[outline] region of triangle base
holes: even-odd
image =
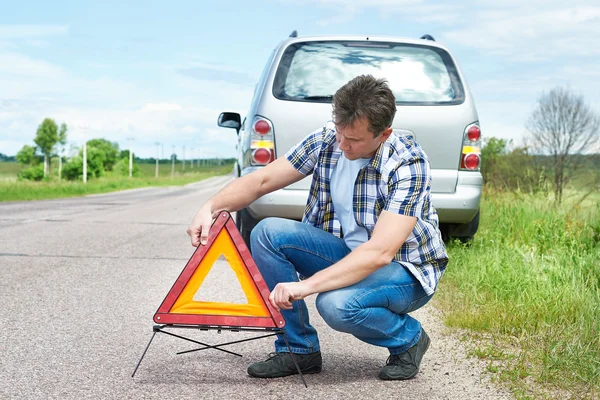
[[[155,325],[153,328],[153,334],[133,372],[132,377],[134,377],[153,340],[157,333],[162,333],[171,336],[203,346],[195,349],[179,352],[176,354],[181,354],[199,351],[209,349],[213,349],[241,357],[241,355],[221,348],[221,347],[253,340],[279,335],[283,338],[302,382],[306,388],[308,387],[306,382],[288,342],[285,329],[275,327],[271,328],[256,328],[242,327],[220,326],[196,325],[186,325],[168,324],[166,325]],[[206,330],[216,330],[220,333],[221,330],[228,330],[232,332],[245,331],[251,331],[272,332],[265,335],[214,345],[210,345],[178,335],[172,333],[165,330],[166,328],[170,328]]]

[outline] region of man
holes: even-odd
[[[286,321],[286,333],[293,353],[303,373],[321,372],[322,361],[317,333],[310,323],[304,298],[317,293],[316,306],[326,323],[336,330],[349,333],[367,343],[388,348],[390,355],[378,376],[384,380],[410,379],[416,375],[430,340],[418,321],[407,314],[425,305],[431,298],[448,261],[438,225],[438,219],[430,198],[431,173],[428,158],[412,138],[395,134],[391,128],[396,110],[395,98],[385,81],[368,75],[355,78],[338,90],[333,99],[333,121],[308,136],[285,155],[262,169],[233,181],[205,204],[197,213],[188,229],[194,247],[206,242],[212,219],[222,210],[235,211],[243,208],[262,196],[298,181],[312,173],[313,178],[303,222],[274,218],[263,219],[251,232],[251,246],[253,257],[271,291],[270,303],[281,311]],[[270,378],[290,375],[297,372],[283,339],[279,337],[275,343],[276,353],[265,361],[251,364],[247,372],[254,377]]]

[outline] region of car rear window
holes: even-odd
[[[464,91],[454,64],[446,51],[435,47],[385,42],[355,41],[321,41],[291,44],[285,51],[279,64],[273,87],[273,94],[277,99],[296,101],[329,102],[337,90],[350,80],[359,75],[370,74],[378,78],[386,78],[399,104],[429,105],[458,104],[464,102]]]

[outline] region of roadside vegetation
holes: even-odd
[[[68,127],[64,122],[60,126],[53,120],[46,117],[38,127],[33,143],[24,145],[15,156],[10,157],[0,153],[0,201],[40,200],[78,196],[151,186],[183,185],[217,175],[229,174],[232,170],[234,159],[206,159],[190,161],[178,160],[176,154],[172,154],[170,158],[158,160],[158,174],[156,159],[152,158],[144,159],[129,154],[129,150],[120,150],[118,144],[102,138],[91,139],[86,142],[85,153],[83,148],[72,148],[68,157],[64,155],[64,148],[67,142]],[[84,159],[86,168],[84,181]]]
[[[170,166],[160,166],[166,170],[156,179],[154,175],[154,165],[142,164],[137,177],[130,177],[109,173],[100,178],[90,180],[84,184],[81,180],[75,181],[45,181],[35,182],[23,180],[11,179],[0,180],[0,201],[19,201],[63,198],[111,192],[144,187],[161,186],[184,185],[219,175],[225,175],[231,173],[233,165],[227,164],[211,167],[201,167],[185,173],[177,172],[172,176]],[[0,175],[4,169],[13,169],[15,163],[0,162]]]
[[[598,398],[600,394],[600,195],[589,196],[582,204],[576,200],[580,191],[571,191],[572,199],[557,207],[551,195],[499,191],[492,188],[486,190],[481,206],[481,226],[471,245],[453,242],[447,246],[451,262],[442,280],[436,303],[443,312],[448,326],[469,329],[467,336],[474,340],[471,354],[487,361],[489,372],[495,375],[497,380],[509,384],[518,398]]]
[[[447,326],[459,328],[471,349],[471,355],[483,360],[496,381],[509,387],[518,399],[600,399],[600,154],[590,152],[598,138],[597,116],[591,115],[589,120],[591,129],[578,150],[559,148],[564,144],[581,145],[581,141],[567,135],[574,127],[552,127],[545,132],[563,132],[554,141],[532,142],[530,146],[515,148],[510,142],[495,138],[488,139],[482,151],[483,159],[482,172],[485,182],[479,231],[471,243],[449,242],[448,247],[450,261],[434,303],[441,310]],[[550,104],[562,104],[561,108],[551,110],[543,109],[545,114],[535,116],[535,121],[568,122],[573,120],[573,109],[565,114],[564,92],[555,93]],[[553,144],[542,153],[532,151],[533,145]],[[548,97],[542,97],[539,102],[543,106]]]

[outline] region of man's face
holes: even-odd
[[[339,144],[340,150],[342,150],[346,158],[350,160],[356,160],[360,158],[371,158],[376,152],[380,144],[386,140],[392,132],[392,128],[388,128],[377,137],[368,130],[368,120],[364,117],[355,122],[352,126],[342,127],[336,126],[336,139]]]

